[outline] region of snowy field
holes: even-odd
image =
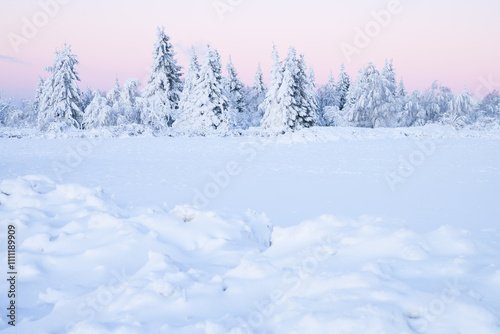
[[[277,137],[163,137],[81,138],[0,138],[0,216],[2,240],[6,240],[8,224],[16,226],[18,271],[17,326],[11,329],[5,316],[0,318],[1,333],[319,333],[500,333],[500,132],[457,131],[439,125],[420,128],[396,129],[315,128]],[[6,305],[6,294],[2,291],[2,305]],[[1,249],[2,259],[6,259],[6,249]]]

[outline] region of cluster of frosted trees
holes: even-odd
[[[135,124],[159,130],[171,127],[180,131],[198,134],[254,127],[282,131],[321,126],[396,127],[420,126],[430,123],[450,124],[457,127],[472,125],[486,127],[500,124],[500,97],[497,91],[492,93],[478,102],[465,89],[462,94],[454,95],[449,88],[434,83],[430,89],[424,92],[407,93],[402,80],[398,84],[392,62],[387,61],[381,72],[371,63],[360,70],[356,81],[352,82],[342,65],[337,82],[331,74],[327,84],[316,88],[314,71],[307,67],[304,57],[291,47],[286,58],[281,60],[275,47],[272,53],[272,65],[268,88],[264,82],[262,70],[258,67],[253,85],[247,88],[240,80],[231,60],[227,66],[225,77],[222,73],[222,66],[219,53],[209,46],[201,63],[193,50],[183,79],[169,38],[162,29],[158,29],[158,39],[154,46],[152,71],[144,88],[139,92],[140,82],[136,79],[128,79],[121,87],[117,79],[115,87],[106,94],[88,89],[83,93],[76,84],[79,80],[75,67],[79,62],[68,46],[57,52],[53,65],[46,69],[51,76],[39,80],[34,101],[23,107],[31,112],[25,112],[0,97],[0,123],[5,126],[33,126],[46,131],[57,131],[67,128],[91,129]]]

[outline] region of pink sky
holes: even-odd
[[[290,44],[294,45],[300,53],[304,53],[309,66],[314,67],[319,85],[327,80],[330,70],[337,76],[341,63],[345,63],[348,72],[355,78],[359,68],[372,60],[380,69],[386,58],[393,58],[398,75],[403,77],[408,89],[427,89],[436,78],[459,93],[466,84],[471,93],[483,95],[493,88],[500,90],[500,67],[498,63],[500,52],[498,18],[500,14],[500,0],[442,0],[438,1],[424,0],[354,0],[348,2],[344,0],[148,0],[139,1],[55,0],[19,0],[0,2],[0,91],[19,97],[33,97],[38,76],[47,76],[44,68],[52,64],[54,50],[68,42],[79,59],[80,87],[107,90],[113,87],[116,76],[122,84],[127,78],[137,78],[143,83],[147,78],[152,61],[151,54],[156,35],[156,26],[164,26],[172,39],[180,66],[187,68],[188,49],[194,45],[202,56],[207,43],[219,49],[225,66],[230,54],[245,84],[251,84],[258,62],[262,65],[267,80],[272,46],[275,42],[283,59]],[[38,31],[29,36],[16,49],[8,39],[14,35],[23,36],[22,30],[26,21],[39,24]],[[359,47],[354,42],[357,29],[376,28],[368,46]],[[375,21],[373,13],[388,9],[394,1],[400,4],[383,27]],[[214,8],[215,3],[239,3],[224,13],[222,20]],[[341,50],[343,43],[358,48],[358,53],[347,59]],[[42,4],[52,5],[47,11]]]

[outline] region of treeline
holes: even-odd
[[[62,131],[69,128],[92,129],[134,124],[159,130],[171,127],[186,132],[197,134],[255,127],[283,131],[319,126],[398,127],[420,126],[431,123],[449,124],[461,128],[467,126],[478,128],[498,127],[500,123],[500,95],[495,91],[481,100],[476,100],[465,88],[462,94],[454,95],[450,89],[435,82],[428,91],[407,93],[402,79],[398,84],[392,62],[387,61],[381,72],[371,63],[360,70],[356,81],[352,82],[343,65],[336,81],[331,73],[328,83],[320,87],[316,87],[314,71],[308,67],[304,58],[291,47],[286,58],[281,60],[275,47],[272,53],[273,61],[268,88],[259,65],[253,84],[248,88],[242,83],[232,62],[227,65],[227,76],[222,76],[222,66],[219,53],[209,46],[201,64],[193,49],[184,79],[169,38],[162,29],[158,29],[158,38],[154,46],[152,71],[143,90],[139,92],[140,82],[136,79],[128,79],[121,87],[117,79],[115,87],[107,93],[88,89],[83,93],[76,84],[80,80],[76,71],[77,58],[68,46],[56,51],[56,56],[52,66],[47,68],[50,77],[39,79],[34,100],[26,102],[20,107],[0,97],[0,125],[12,127],[32,127],[44,131]]]

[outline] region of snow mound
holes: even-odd
[[[2,225],[13,224],[17,227],[18,253],[19,318],[15,330],[2,319],[0,331],[7,333],[355,333],[500,333],[500,233],[490,230],[479,236],[446,225],[424,236],[376,217],[363,217],[353,220],[324,215],[288,228],[273,227],[267,215],[249,210],[241,217],[227,216],[180,205],[169,211],[162,207],[122,207],[101,189],[90,189],[74,184],[57,184],[43,175],[1,181],[0,186],[0,221]]]

